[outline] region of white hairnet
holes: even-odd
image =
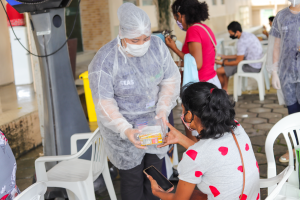
[[[280,80],[280,84],[285,96],[286,103],[288,106],[294,104],[294,98],[288,98],[288,96],[295,96],[289,86],[291,84],[300,82],[300,34],[299,29],[300,25],[300,21],[299,17],[292,12],[289,8],[285,8],[278,13],[275,18],[273,22],[271,30],[269,36],[268,48],[267,65],[267,70],[270,72],[276,71],[278,74]],[[290,94],[287,93],[290,91]],[[291,102],[288,101],[291,99]]]
[[[161,39],[156,36],[151,36],[151,43],[149,48],[145,55],[140,57],[124,57],[118,47],[118,43],[117,38],[102,47],[97,53],[89,66],[89,79],[99,127],[105,141],[105,148],[109,159],[117,168],[127,170],[139,165],[146,153],[158,154],[160,158],[167,153],[168,148],[156,148],[156,146],[150,146],[147,150],[137,149],[127,138],[124,133],[126,129],[132,128],[137,120],[146,119],[152,119],[158,114],[163,113],[166,117],[169,116],[170,112],[176,104],[176,99],[178,98],[180,89],[180,74],[178,68],[174,62],[168,49]]]
[[[294,7],[299,4],[300,4],[300,0],[287,0],[291,2]]]
[[[138,37],[142,35],[150,36],[151,34],[151,23],[149,18],[147,14],[141,9],[136,6],[132,3],[123,3],[119,8],[117,13],[120,24],[119,27],[119,35],[120,39],[127,38],[132,39]]]

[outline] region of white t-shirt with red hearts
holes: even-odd
[[[238,200],[242,192],[243,184],[243,169],[239,151],[231,133],[226,133],[220,139],[202,139],[191,147],[183,154],[183,158],[178,167],[179,179],[190,183],[197,184],[199,190],[208,195],[208,200]],[[259,175],[259,169],[249,137],[239,123],[237,121],[237,127],[234,132],[239,144],[243,156],[245,171],[245,188],[242,200],[260,200]]]

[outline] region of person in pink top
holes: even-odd
[[[221,85],[215,70],[214,71],[215,57],[215,50],[216,40],[214,34],[210,28],[206,25],[201,23],[209,18],[208,5],[204,2],[200,2],[197,0],[176,0],[172,6],[172,11],[177,24],[182,30],[186,31],[186,36],[182,51],[177,48],[175,42],[169,37],[166,38],[166,45],[174,51],[183,61],[184,55],[189,53],[195,58],[197,66],[198,72],[199,82],[209,82],[221,88]]]

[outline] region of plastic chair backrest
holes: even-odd
[[[105,160],[107,158],[104,147],[104,141],[102,136],[101,135],[99,128],[97,128],[97,129],[94,133],[93,137],[91,139],[92,150],[91,165],[91,170],[93,177],[94,180],[99,177],[99,176],[102,172],[104,168]]]
[[[32,185],[28,188],[25,190],[15,198],[13,199],[16,200],[42,200],[45,198],[42,198],[45,193],[47,189],[47,185],[45,183],[41,182],[38,182]]]
[[[273,146],[275,141],[280,134],[284,134],[283,135],[286,141],[289,153],[289,166],[293,167],[296,166],[295,171],[288,180],[289,184],[291,184],[298,188],[299,188],[299,161],[296,157],[296,163],[294,163],[292,144],[295,149],[300,148],[299,142],[300,136],[300,113],[295,113],[285,117],[275,124],[270,131],[266,139],[265,146],[265,150],[267,159],[268,169],[268,178],[276,177],[276,164],[274,156]],[[273,187],[269,187],[268,192],[270,194],[276,186],[271,186]]]

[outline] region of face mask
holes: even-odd
[[[291,2],[293,7],[294,7],[299,4],[300,4],[300,0],[287,0]]]
[[[190,124],[192,123],[189,123],[185,122],[184,117],[186,115],[182,114],[181,117],[181,119],[184,124],[189,131],[194,131],[194,129],[190,128]]]
[[[237,39],[239,37],[235,36],[235,33],[234,35],[230,35],[230,38],[233,39]]]
[[[178,26],[181,30],[186,31],[183,27],[182,23],[181,23],[177,20],[176,22]]]
[[[149,48],[150,44],[150,40],[141,45],[135,45],[126,43],[127,45],[127,47],[125,49],[126,52],[131,55],[135,57],[140,57],[144,55],[145,55]]]

